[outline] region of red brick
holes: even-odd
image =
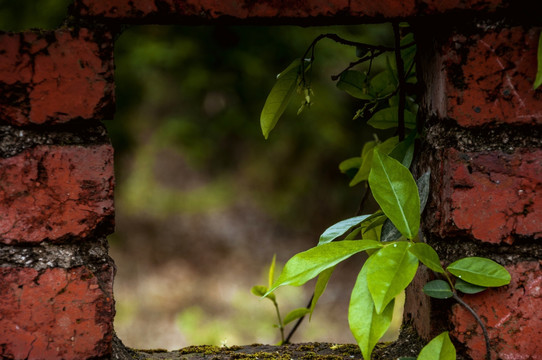
[[[42,146],[27,150],[14,157],[0,159],[0,214],[0,241],[7,244],[39,242],[45,240],[57,241],[69,237],[85,238],[99,225],[112,229],[114,208],[113,201],[114,176],[113,169],[113,148],[109,145],[95,145],[90,147],[74,146]]]
[[[337,0],[325,1],[321,0],[311,1],[277,0],[257,1],[249,0],[227,1],[205,0],[163,0],[159,1],[139,0],[75,0],[75,11],[82,16],[94,16],[112,18],[132,19],[142,21],[147,19],[160,22],[160,17],[165,22],[171,22],[173,18],[195,22],[202,22],[211,19],[219,19],[223,18],[229,21],[237,19],[246,19],[250,20],[267,19],[280,23],[288,19],[313,19],[315,24],[333,22],[332,18],[341,19],[366,18],[383,19],[440,13],[457,9],[492,11],[500,7],[507,6],[500,0],[483,1],[479,0],[426,0],[420,1],[406,0],[357,1]]]
[[[430,230],[444,237],[453,236],[459,233],[490,243],[513,243],[517,235],[538,239],[542,238],[542,157],[542,150],[516,150],[512,155],[496,151],[463,153],[453,149],[444,150],[440,160],[442,169],[438,176],[439,188],[437,210],[434,217],[436,223],[429,226]]]
[[[98,35],[84,28],[76,32],[64,29],[49,32],[27,32],[19,34],[0,34],[0,99],[0,112],[3,121],[16,125],[39,124],[47,123],[52,124],[63,123],[76,118],[91,119],[99,119],[110,115],[114,101],[112,49],[113,40],[110,34]]]
[[[114,304],[112,296],[113,269],[106,266],[98,277],[85,267],[69,269],[54,268],[39,272],[30,268],[20,268],[0,267],[0,335],[0,358],[16,359],[85,359],[110,355],[113,328]]]
[[[492,359],[542,359],[542,330],[542,279],[542,270],[540,262],[525,262],[506,267],[513,277],[509,286],[488,290],[475,295],[464,295],[463,299],[480,315],[487,327],[493,351]],[[484,359],[486,350],[484,338],[480,328],[470,313],[459,305],[454,305],[452,309],[451,320],[456,329],[451,334],[467,346],[467,352],[474,359]]]
[[[540,28],[532,28],[525,30],[520,26],[498,30],[482,30],[472,35],[453,34],[441,49],[440,69],[443,77],[441,81],[435,80],[436,86],[442,86],[443,93],[439,95],[444,99],[437,105],[441,108],[434,109],[440,116],[455,119],[460,126],[468,127],[502,123],[513,124],[542,124],[542,90],[533,90],[533,85],[537,70],[537,48]]]

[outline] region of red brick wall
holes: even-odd
[[[74,24],[86,24],[48,32],[32,31],[0,35],[0,359],[70,359],[109,358],[112,350],[114,306],[112,290],[114,264],[107,254],[106,237],[114,227],[113,186],[113,151],[101,120],[112,117],[114,106],[113,55],[113,32],[121,23],[265,23],[324,24],[383,21],[398,17],[408,17],[416,24],[420,63],[417,69],[426,90],[420,112],[426,124],[426,145],[417,166],[421,170],[432,168],[432,196],[425,214],[424,234],[446,262],[465,256],[487,256],[504,265],[513,275],[509,286],[466,297],[488,325],[495,356],[504,359],[542,359],[542,314],[542,242],[541,159],[542,92],[531,89],[536,71],[536,47],[540,28],[509,24],[503,17],[518,10],[528,13],[525,3],[498,0],[404,1],[400,0],[366,1],[275,1],[135,0],[76,0],[72,8]],[[466,354],[480,360],[486,350],[478,327],[467,311],[446,302],[429,301],[418,289],[426,273],[421,269],[415,285],[409,289],[406,310],[421,335],[428,337],[444,328],[450,330]],[[474,21],[473,15],[492,18]]]

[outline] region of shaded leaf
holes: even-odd
[[[283,321],[283,325],[287,325],[287,324],[304,316],[310,312],[310,310],[306,308],[299,308],[292,311],[286,315]]]
[[[389,154],[389,156],[397,160],[403,164],[406,168],[410,167],[413,157],[414,151],[414,142],[417,135],[416,131],[411,131],[409,135],[401,142],[395,146],[395,147]]]
[[[465,281],[475,285],[487,287],[496,287],[505,285],[509,283],[511,279],[509,272],[504,267],[489,259],[478,257],[468,257],[455,261],[445,269],[457,277]]]
[[[418,235],[420,220],[420,201],[416,184],[409,170],[396,160],[384,154],[377,150],[374,151],[371,171],[369,175],[369,183],[374,197],[387,217],[392,221],[395,226],[406,238],[411,239]]]
[[[268,289],[266,286],[256,285],[251,288],[251,293],[259,297],[264,297],[268,298],[273,301],[277,300],[276,299],[275,294],[272,293],[268,293]]]
[[[361,238],[361,227],[356,227],[358,228],[354,228],[344,239],[345,240],[354,240],[357,238]]]
[[[454,285],[456,290],[460,291],[467,294],[475,294],[483,291],[487,289],[487,287],[480,286],[468,283],[459,278],[457,278],[455,283]]]
[[[417,243],[412,245],[408,250],[417,257],[419,261],[420,261],[426,266],[430,269],[438,273],[444,274],[445,272],[442,266],[441,266],[439,257],[435,250],[430,246],[425,243]]]
[[[368,122],[368,124],[375,128],[380,129],[388,129],[393,128],[398,126],[398,107],[394,106],[380,110],[374,114]],[[411,112],[407,110],[404,110],[405,127],[413,130],[416,126],[416,116]]]
[[[310,312],[311,316],[318,301],[321,295],[322,295],[326,288],[330,278],[335,268],[336,267],[332,267],[326,270],[325,270],[319,275],[316,283],[313,297],[310,308]]]
[[[352,157],[354,158],[350,158],[343,161],[339,164],[339,170],[343,173],[347,173],[349,170],[354,169],[359,169],[359,168],[362,164],[362,157]]]
[[[370,359],[372,351],[379,340],[385,333],[389,327],[392,321],[394,305],[393,300],[389,303],[381,314],[377,314],[367,283],[367,269],[365,265],[359,273],[354,287],[351,294],[348,316],[349,324],[351,331],[355,338],[365,359]]]
[[[292,257],[285,265],[279,277],[268,292],[272,292],[277,288],[284,285],[300,286],[315,277],[323,271],[333,266],[355,254],[365,250],[374,249],[382,247],[380,242],[372,240],[362,240],[348,241],[344,241],[327,243],[297,254]]]
[[[366,262],[368,287],[373,299],[377,313],[380,314],[393,298],[394,298],[410,284],[416,272],[418,265],[418,261],[416,257],[407,250],[412,245],[408,242],[397,242],[386,246],[371,256]]]
[[[446,281],[442,280],[434,280],[427,283],[423,288],[423,292],[427,295],[431,297],[441,299],[445,299],[449,298],[453,296],[452,290],[450,286]]]
[[[533,85],[533,89],[537,89],[541,84],[542,86],[542,32],[539,36],[539,40],[537,54],[537,72],[535,80]]]
[[[351,70],[347,70],[341,74],[336,86],[340,89],[346,92],[350,95],[354,97],[359,99],[368,100],[372,99],[368,92],[366,80],[366,76],[359,71]]]
[[[418,360],[456,360],[456,351],[449,337],[448,332],[443,332],[428,343],[421,351],[417,359]]]
[[[333,225],[325,230],[320,237],[318,245],[326,244],[334,240],[343,235],[347,232],[353,227],[359,224],[371,215],[362,215],[351,218],[343,220]]]
[[[393,75],[387,71],[383,71],[373,77],[370,82],[369,94],[371,95],[371,99],[374,99],[388,95],[394,91],[397,87],[397,83]]]

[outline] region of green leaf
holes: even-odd
[[[359,273],[354,287],[351,294],[348,316],[349,324],[351,331],[355,338],[365,359],[370,359],[372,351],[379,340],[385,333],[389,327],[393,318],[394,300],[389,303],[381,314],[377,314],[367,283],[367,267],[365,264]]]
[[[362,215],[351,218],[343,220],[333,225],[325,230],[320,237],[318,245],[326,244],[334,240],[343,235],[347,232],[353,227],[359,225],[363,221],[371,215]]]
[[[268,288],[265,286],[260,285],[256,285],[251,288],[251,293],[259,297],[264,297],[268,298],[273,301],[277,300],[276,299],[275,294],[271,293],[268,293]]]
[[[289,103],[296,87],[301,66],[300,60],[296,59],[282,72],[277,76],[277,80],[270,92],[267,98],[260,116],[260,125],[265,139],[267,139],[270,133],[273,129]]]
[[[337,87],[352,96],[359,99],[368,100],[373,99],[368,93],[366,81],[366,76],[359,71],[351,70],[347,70],[342,73],[337,83]]]
[[[487,289],[487,287],[480,286],[468,283],[459,278],[457,278],[455,283],[454,285],[456,290],[460,291],[467,294],[475,294],[483,291]]]
[[[423,292],[427,295],[431,297],[441,299],[445,299],[449,298],[453,296],[452,290],[450,286],[446,281],[442,280],[434,280],[427,283],[423,288]]]
[[[323,271],[318,277],[315,287],[313,298],[311,302],[310,310],[311,318],[315,307],[321,295],[322,295],[326,288],[330,278],[335,268],[336,267],[332,267],[328,269]]]
[[[310,312],[310,310],[306,308],[299,308],[292,311],[286,315],[283,321],[283,325],[287,325],[287,324],[304,316]]]
[[[352,157],[354,158],[350,158],[343,161],[339,164],[339,170],[343,173],[348,173],[346,172],[352,169],[359,169],[362,163],[362,158],[360,157]]]
[[[380,129],[386,129],[393,128],[398,126],[398,107],[391,107],[380,110],[374,114],[368,122],[368,124],[375,128]],[[404,110],[404,119],[406,128],[412,129],[416,128],[416,116],[411,112],[407,110]]]
[[[361,166],[356,174],[348,186],[353,186],[357,184],[362,181],[368,180],[369,175],[372,165],[373,153],[374,149],[379,149],[382,153],[387,154],[395,147],[398,142],[398,136],[387,139],[381,143],[371,141],[369,146],[365,145],[362,152],[362,157],[363,161]]]
[[[371,79],[370,83],[369,94],[371,95],[371,99],[375,98],[374,99],[388,95],[396,90],[397,83],[393,75],[386,71],[382,71]]]
[[[411,131],[409,135],[403,141],[396,145],[394,149],[389,153],[389,156],[397,160],[403,164],[406,168],[410,167],[413,157],[414,151],[414,142],[417,135],[416,131]]]
[[[387,219],[385,215],[381,211],[377,211],[363,222],[368,225],[363,229],[363,233],[365,233],[383,224]]]
[[[538,50],[537,53],[537,72],[535,80],[533,85],[533,89],[537,89],[541,84],[542,86],[542,32],[539,36]]]
[[[475,285],[489,287],[497,287],[509,284],[511,277],[506,269],[492,260],[486,258],[476,257],[468,257],[455,261],[445,269],[457,277],[465,281]]]
[[[274,274],[276,262],[276,254],[275,254],[272,259],[271,265],[270,265],[268,273],[268,287],[271,287],[274,281]]]
[[[442,266],[441,266],[439,257],[435,250],[430,246],[425,243],[416,243],[409,248],[409,251],[413,254],[426,266],[430,269],[438,273],[444,274],[445,272]]]
[[[277,288],[284,285],[300,286],[315,277],[323,271],[334,266],[340,262],[359,252],[371,249],[376,249],[382,247],[380,242],[372,240],[363,240],[347,241],[333,242],[315,247],[295,255],[286,263],[279,277],[268,292],[272,292]]]
[[[382,210],[400,232],[408,239],[413,239],[418,233],[420,222],[420,200],[416,184],[409,170],[396,160],[384,154],[377,150],[374,151],[371,171],[369,175],[369,183],[374,197],[380,206]]]
[[[409,242],[402,241],[388,245],[369,257],[365,265],[367,268],[367,278],[368,286],[374,302],[377,313],[381,314],[389,303],[394,298],[410,284],[415,274],[418,267],[418,259],[412,254],[408,250],[411,245]]]
[[[448,332],[443,332],[428,343],[421,351],[417,359],[418,360],[456,360],[456,351],[449,337]]]

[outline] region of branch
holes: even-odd
[[[400,32],[398,23],[394,21],[393,26],[395,45],[395,56],[396,62],[399,87],[398,119],[398,131],[399,141],[404,140],[405,134],[405,125],[404,114],[406,98],[406,91],[405,87],[406,83],[405,78],[404,63],[401,55],[400,36]]]

